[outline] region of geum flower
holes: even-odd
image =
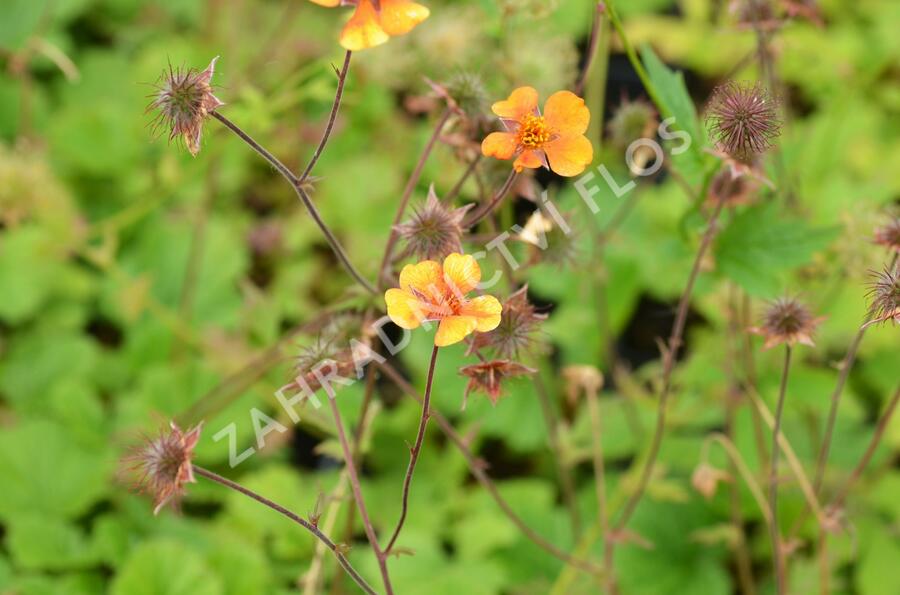
[[[356,51],[377,46],[387,42],[390,37],[406,34],[428,17],[430,13],[427,7],[408,0],[310,0],[315,3],[327,7],[336,7],[342,5],[356,5],[354,13],[344,27],[339,38],[341,46],[348,50]]]
[[[490,133],[482,142],[483,155],[504,160],[515,158],[513,166],[518,173],[525,168],[547,167],[561,176],[574,176],[580,174],[593,159],[593,149],[589,140],[584,136],[590,120],[590,113],[582,98],[569,91],[559,91],[550,96],[545,103],[543,116],[538,109],[538,93],[533,87],[521,87],[513,91],[507,100],[497,102],[492,105],[492,110],[500,119],[507,131]]]
[[[480,268],[473,256],[451,253],[443,260],[443,266],[437,262],[429,260],[405,266],[399,276],[400,289],[392,288],[385,293],[388,315],[395,324],[405,329],[413,329],[431,321],[440,322],[433,343],[440,347],[457,343],[473,332],[487,332],[496,328],[500,322],[502,306],[494,296],[486,295],[469,299],[465,296],[476,287],[481,278]]]

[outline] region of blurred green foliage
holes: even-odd
[[[227,470],[228,446],[210,437],[229,423],[237,423],[240,450],[255,444],[248,411],[256,406],[290,425],[272,394],[289,378],[291,356],[312,337],[287,340],[277,365],[245,383],[232,378],[290,330],[347,297],[351,283],[288,186],[221,126],[209,121],[199,157],[151,136],[144,110],[158,74],[170,64],[201,67],[221,55],[214,83],[228,115],[296,170],[306,163],[334,98],[337,29],[346,14],[301,0],[3,0],[0,26],[0,594],[214,595],[296,592],[317,553],[311,536],[252,502],[204,482],[192,487],[182,515],[152,515],[148,500],[130,493],[115,464],[137,435],[201,406],[207,429],[198,450],[200,464]],[[728,488],[707,502],[689,487],[707,433],[722,429],[735,355],[728,327],[728,301],[742,289],[757,301],[797,292],[825,317],[816,348],[797,352],[784,429],[811,474],[838,362],[865,313],[865,273],[885,260],[869,233],[900,194],[900,2],[824,0],[825,27],[796,19],[774,34],[775,63],[789,93],[780,171],[771,164],[765,174],[791,191],[730,213],[695,292],[687,353],[676,373],[676,392],[660,470],[631,528],[655,547],[620,546],[616,569],[624,594],[727,594],[736,590]],[[428,93],[424,77],[441,82],[460,72],[480,74],[492,102],[525,83],[546,94],[572,85],[591,25],[592,4],[587,0],[428,0],[433,15],[410,35],[354,56],[337,129],[317,167],[314,200],[363,273],[373,279],[402,187],[433,126],[433,118],[409,107]],[[553,184],[552,194],[578,231],[567,266],[545,261],[523,271],[533,296],[554,307],[545,328],[553,353],[538,364],[554,402],[562,402],[561,366],[578,363],[609,367],[604,331],[618,338],[620,348],[656,352],[647,327],[667,334],[641,304],[672,304],[684,286],[704,219],[674,179],[639,181],[633,210],[596,260],[597,231],[611,220],[621,200],[604,188],[592,217],[571,184]],[[593,593],[597,588],[525,539],[470,476],[461,454],[432,427],[417,471],[401,545],[415,552],[389,561],[398,593]],[[596,515],[590,465],[591,423],[580,407],[560,404],[561,459],[553,455],[533,382],[516,382],[496,407],[474,396],[462,412],[464,349],[459,345],[441,351],[433,401],[491,465],[501,493],[529,526],[565,551],[578,544],[561,499],[556,467],[573,468],[582,533],[590,532]],[[715,162],[702,141],[701,102],[722,78],[756,78],[753,31],[736,25],[723,1],[637,0],[619,3],[625,26],[643,59],[669,110],[698,141],[674,162],[692,184]],[[853,533],[832,538],[832,592],[877,595],[900,593],[894,565],[900,555],[897,457],[900,423],[896,421],[849,505]],[[351,500],[341,477],[332,424],[323,413],[310,410],[292,436],[271,435],[265,450],[226,474],[302,514],[312,509],[320,493],[340,493],[328,522],[335,541],[344,541]],[[840,411],[825,494],[842,481],[868,442],[874,420],[898,381],[896,328],[878,327],[866,335]],[[365,446],[363,487],[377,526],[387,532],[399,514],[399,491],[419,410],[386,381],[378,383],[381,400]],[[621,495],[624,472],[652,429],[659,361],[653,352],[601,395],[609,491]],[[771,592],[768,537],[753,496],[735,479],[760,592]],[[429,183],[446,193],[466,167],[454,149],[440,145],[429,162],[413,200],[422,200]],[[817,592],[817,562],[807,546],[792,556],[792,593]],[[762,474],[749,406],[739,407],[735,421],[736,443],[754,471]],[[431,337],[418,331],[398,364],[422,387]],[[758,390],[770,404],[777,389],[780,355],[757,350]],[[638,84],[614,41],[607,104]],[[377,585],[377,568],[355,515],[350,561]],[[782,489],[783,529],[789,530],[804,504],[796,483],[788,479]],[[338,402],[349,428],[357,424],[364,383],[342,389]],[[353,592],[330,557],[320,555],[324,584],[342,583],[331,592]],[[598,149],[597,158],[621,181],[628,180],[621,153]],[[484,164],[488,183],[503,179],[506,165]],[[603,545],[595,542],[580,553],[600,560]],[[714,449],[712,461],[724,469],[726,458]],[[476,196],[472,181],[462,191],[468,201]],[[595,118],[604,107],[588,95]],[[809,524],[799,538],[815,541]]]

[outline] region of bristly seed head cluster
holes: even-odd
[[[869,306],[870,320],[869,324],[881,323],[889,321],[900,324],[900,266],[895,265],[893,268],[887,267],[881,272],[872,272],[873,280],[870,284],[868,294],[870,302]]]
[[[483,348],[489,348],[495,356],[502,359],[519,359],[528,354],[533,354],[541,349],[540,340],[541,324],[547,318],[546,314],[538,313],[534,305],[530,303],[527,297],[527,285],[510,295],[504,304],[500,324],[492,332],[478,335],[473,339],[469,350],[470,354]]]
[[[793,298],[780,298],[770,303],[764,313],[761,326],[751,328],[750,331],[763,336],[765,340],[764,348],[769,349],[780,344],[792,346],[798,343],[814,347],[813,336],[816,329],[823,319],[815,317],[805,305]]]
[[[518,376],[535,374],[537,370],[516,362],[508,360],[493,360],[465,366],[459,369],[460,374],[469,378],[464,395],[463,410],[470,392],[475,391],[484,393],[490,400],[492,404],[496,405],[503,393],[503,383],[506,379]]]
[[[136,490],[153,495],[154,501],[154,514],[158,514],[161,509],[167,504],[177,505],[184,492],[184,485],[195,482],[192,463],[195,448],[199,440],[202,425],[197,425],[186,432],[182,431],[175,423],[171,421],[169,428],[162,429],[156,438],[147,438],[124,459],[127,468],[137,475]]]
[[[737,160],[745,163],[769,149],[781,132],[781,123],[778,111],[778,103],[761,83],[746,83],[728,82],[715,89],[708,104],[706,118],[713,139],[720,150]]]
[[[450,253],[462,253],[461,237],[464,231],[463,220],[467,212],[472,206],[471,204],[458,208],[451,208],[442,203],[431,186],[429,190],[426,202],[415,209],[409,220],[397,226],[397,231],[407,245],[402,257],[414,256],[417,260],[441,260]]]
[[[885,247],[890,251],[900,253],[900,216],[895,216],[889,222],[875,230],[874,237],[874,242]]]
[[[158,112],[152,123],[154,131],[164,128],[169,130],[169,141],[182,137],[190,153],[195,156],[199,153],[203,122],[211,113],[224,104],[212,92],[211,81],[218,56],[210,62],[206,69],[200,72],[195,69],[174,68],[170,65],[168,70],[163,72],[157,84],[157,91],[146,111]]]

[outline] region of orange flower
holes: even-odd
[[[383,44],[392,36],[399,36],[407,33],[428,17],[430,13],[427,7],[408,0],[310,0],[317,4],[328,7],[335,7],[348,4],[357,6],[354,13],[341,32],[340,43],[345,49],[355,51],[370,48]]]
[[[474,257],[451,252],[444,260],[443,267],[437,262],[428,260],[404,267],[399,275],[400,287],[387,290],[385,297],[389,318],[403,329],[414,329],[426,321],[440,321],[434,342],[438,346],[447,346],[461,341],[472,332],[487,332],[496,328],[500,322],[502,306],[496,298],[488,295],[467,299],[466,294],[475,288],[481,278],[480,268]]]
[[[514,167],[516,171],[543,166],[562,176],[574,176],[580,174],[593,159],[593,149],[591,143],[584,135],[590,121],[590,113],[582,98],[569,91],[559,91],[550,96],[545,104],[543,115],[538,111],[538,93],[533,87],[521,87],[514,90],[507,100],[493,103],[492,110],[499,117],[508,131],[490,133],[482,143],[482,151],[485,156],[506,160],[516,157]]]

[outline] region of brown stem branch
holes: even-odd
[[[352,52],[347,49],[342,67],[338,73],[338,83],[331,111],[322,137],[308,164],[297,180],[299,185],[306,181],[328,142],[334,126],[341,102],[346,79],[349,69]]]
[[[351,448],[349,444],[339,410],[336,403],[336,396],[329,383],[323,383],[335,423],[350,482],[351,488],[364,528],[367,538],[375,554],[387,595],[393,595],[393,590],[387,568],[385,552],[379,546],[377,537],[366,508],[356,467]]]
[[[496,207],[503,199],[507,194],[518,174],[515,170],[512,170],[504,183],[499,190],[495,193],[490,201],[476,212],[470,214],[464,221],[462,225],[465,228],[470,228],[478,223],[487,216],[491,214]]]
[[[422,406],[422,412],[415,442],[410,451],[410,458],[403,484],[401,506],[401,514],[395,529],[385,549],[385,555],[390,553],[401,531],[407,517],[409,493],[413,476],[419,455],[424,442],[428,419],[431,415],[430,404],[433,380],[439,348],[436,344],[433,348],[429,365],[426,386]]]
[[[314,204],[303,187],[299,179],[279,160],[234,123],[218,112],[212,112],[212,116],[218,120],[273,166],[290,184],[310,215],[316,223],[326,238],[335,255],[352,277],[369,293],[376,294],[376,290],[354,267],[336,237],[324,221]]]
[[[244,486],[197,465],[193,465],[193,470],[195,474],[206,478],[238,492],[268,507],[300,525],[331,550],[345,571],[366,594],[376,595],[376,591],[366,583],[362,577],[352,566],[343,554],[340,547],[333,542],[313,524],[287,509]]]
[[[663,356],[664,364],[662,386],[658,407],[656,427],[637,487],[627,502],[616,525],[616,530],[626,526],[634,512],[644,493],[651,477],[660,449],[665,428],[668,399],[670,394],[672,374],[681,345],[694,285],[699,275],[703,258],[715,235],[717,221],[724,205],[723,201],[718,201],[708,223],[706,231],[699,246],[686,286],[679,302],[676,318],[668,344]]]
[[[574,556],[566,552],[549,542],[530,527],[519,517],[502,496],[494,483],[485,471],[483,462],[479,461],[466,444],[465,440],[456,431],[447,419],[437,411],[433,411],[431,416],[440,429],[453,443],[461,453],[467,462],[470,472],[489,493],[505,515],[525,536],[537,546],[558,559],[589,574],[600,577],[604,571],[592,562]],[[410,396],[420,402],[423,400],[413,386],[394,368],[387,362],[377,364],[394,383]]]
[[[575,94],[581,97],[587,77],[595,57],[597,47],[599,43],[602,19],[603,14],[605,10],[605,6],[602,2],[598,2],[594,8],[594,15],[590,37],[585,56],[585,61],[573,89]]]
[[[401,222],[413,191],[418,183],[425,165],[436,143],[445,124],[453,113],[450,108],[446,108],[438,120],[431,136],[425,146],[404,189],[395,215],[379,269],[378,286],[381,287],[385,276],[390,267],[394,249],[399,236],[397,227]]]

